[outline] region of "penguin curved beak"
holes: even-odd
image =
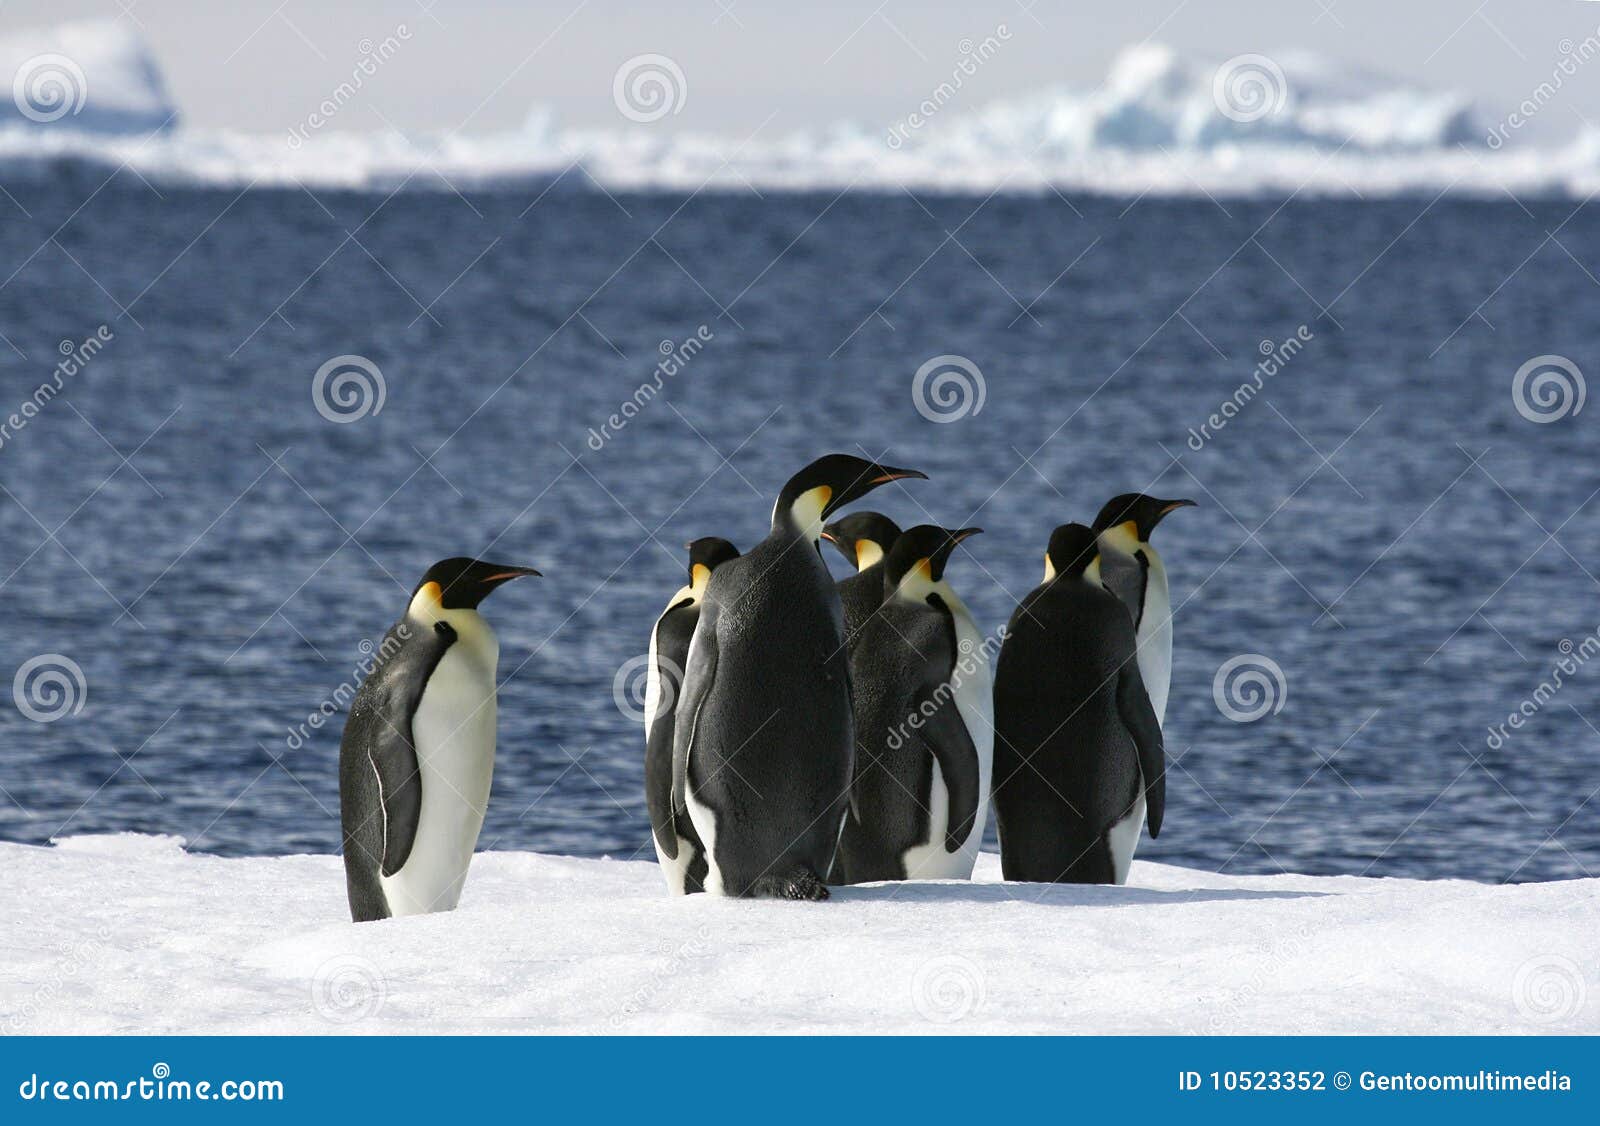
[[[1174,500],[1166,501],[1160,511],[1159,515],[1164,516],[1177,509],[1183,507],[1198,507],[1197,502],[1191,499],[1178,499]]]
[[[483,582],[488,583],[498,583],[524,577],[542,577],[541,572],[535,569],[527,567],[502,567],[484,577]]]

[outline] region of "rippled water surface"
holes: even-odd
[[[337,725],[296,732],[348,680],[429,561],[465,552],[539,567],[547,577],[510,586],[485,605],[501,639],[500,752],[483,847],[626,857],[649,853],[638,726],[613,689],[681,575],[685,540],[718,533],[746,546],[763,534],[773,495],[792,469],[823,450],[865,451],[932,476],[876,497],[896,517],[985,527],[949,571],[986,629],[1000,623],[1037,578],[1048,529],[1129,488],[1197,499],[1159,532],[1179,608],[1167,734],[1173,767],[1165,833],[1140,855],[1210,869],[1532,880],[1600,872],[1600,665],[1579,662],[1600,621],[1599,414],[1532,423],[1515,408],[1512,377],[1526,360],[1551,353],[1600,371],[1594,304],[1600,221],[1567,203],[1200,201],[754,194],[607,195],[561,187],[481,195],[183,191],[66,173],[55,187],[15,186],[0,201],[0,356],[10,411],[50,377],[60,352],[106,326],[110,342],[0,446],[0,570],[10,626],[0,634],[0,673],[55,654],[82,668],[81,708],[53,721],[46,696],[0,708],[0,837],[23,842],[123,829],[183,835],[199,850],[254,855],[337,849]],[[987,387],[981,410],[944,425],[925,420],[912,398],[917,367],[945,353],[969,358]],[[318,366],[339,355],[364,356],[383,373],[382,410],[343,424],[324,419],[312,397]],[[1283,673],[1274,712],[1236,723],[1213,698],[1217,669],[1243,653],[1270,659]],[[1220,429],[1200,430],[1270,350],[1303,327],[1307,343]],[[699,332],[706,343],[622,428],[608,425],[662,358]],[[1559,690],[1540,692],[1567,643],[1576,648]]]

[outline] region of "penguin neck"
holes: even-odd
[[[885,554],[881,545],[874,541],[865,539],[857,540],[854,547],[858,574],[883,561]]]
[[[786,504],[781,498],[774,510],[772,520],[772,531],[776,534],[784,534],[810,540],[814,547],[819,543],[824,523],[824,512],[832,496],[832,490],[824,486],[811,489],[801,493]]]
[[[931,596],[936,596],[953,608],[962,606],[961,601],[950,586],[943,578],[933,579],[930,572],[918,566],[904,575],[892,593],[892,597],[899,598],[913,603],[926,604]]]
[[[482,649],[493,655],[497,654],[498,647],[496,635],[486,620],[475,608],[445,608],[440,598],[437,584],[427,583],[419,590],[408,605],[406,619],[425,629],[431,629],[440,622],[447,623],[456,633],[459,640],[476,649]]]

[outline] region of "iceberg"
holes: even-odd
[[[70,130],[98,134],[145,134],[171,129],[177,120],[177,108],[168,97],[159,65],[141,36],[123,23],[108,20],[67,23],[50,29],[16,33],[0,38],[0,73],[11,79],[11,98],[0,102],[0,129],[26,128],[44,131]]]

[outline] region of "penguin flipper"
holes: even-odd
[[[675,718],[684,669],[674,666],[684,657],[672,655],[679,647],[669,643],[680,630],[687,629],[692,633],[694,614],[690,600],[674,602],[662,615],[653,632],[647,701],[657,701],[657,711],[647,717],[645,780],[647,806],[656,843],[666,858],[676,860],[678,856],[678,837],[674,828],[673,777]]]
[[[1123,665],[1117,685],[1117,704],[1122,721],[1136,745],[1145,794],[1148,825],[1152,839],[1158,837],[1164,813],[1165,781],[1164,745],[1162,731],[1139,672],[1136,656],[1130,655]]]
[[[380,871],[383,876],[392,876],[403,868],[411,852],[420,818],[422,797],[420,765],[414,741],[413,721],[427,686],[442,657],[457,639],[456,631],[443,621],[434,624],[426,644],[404,650],[393,659],[384,679],[389,688],[377,723],[369,724],[365,750],[367,762],[376,779],[382,811],[383,844]]]
[[[978,797],[980,785],[977,749],[950,691],[948,681],[925,687],[909,713],[929,716],[922,727],[923,738],[938,764],[947,789],[949,803],[945,849],[950,854],[957,853],[973,831],[978,810]]]
[[[703,604],[690,646],[681,688],[674,717],[683,717],[684,722],[674,722],[670,801],[672,811],[686,811],[689,761],[698,729],[701,711],[715,683],[718,653],[716,630],[717,609],[715,603]]]

